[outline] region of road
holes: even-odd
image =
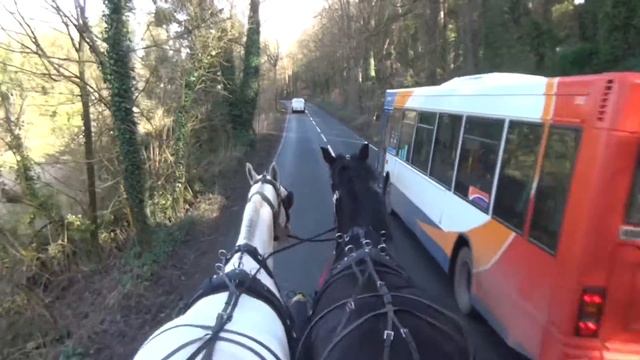
[[[294,193],[295,201],[291,216],[292,232],[302,236],[309,236],[333,226],[334,216],[328,169],[322,158],[319,147],[329,145],[335,153],[354,153],[363,142],[358,136],[340,122],[322,110],[308,103],[306,114],[289,114],[281,145],[276,156],[276,160],[283,184]],[[471,318],[462,316],[456,308],[448,277],[419,241],[397,216],[392,216],[390,225],[394,240],[390,246],[392,252],[426,294],[428,300],[458,315],[468,326],[478,359],[525,359],[510,349],[479,315]],[[308,244],[293,249],[278,256],[275,261],[275,275],[283,292],[291,290],[312,294],[324,267],[332,254],[332,244]],[[373,148],[370,156],[374,158],[378,155]]]

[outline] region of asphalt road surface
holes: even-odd
[[[299,236],[310,236],[333,226],[334,218],[332,197],[328,169],[322,158],[320,147],[329,145],[335,153],[355,153],[363,141],[354,133],[340,122],[319,108],[307,103],[307,114],[289,114],[280,147],[276,156],[276,160],[283,184],[294,193],[295,201],[291,216],[292,231]],[[460,315],[456,308],[448,277],[419,241],[397,216],[392,216],[390,225],[394,240],[391,245],[391,250],[395,257],[407,270],[419,286],[424,290],[429,301],[459,315],[468,326],[478,359],[525,359],[508,347],[483,319],[478,316],[470,318]],[[282,291],[303,291],[308,294],[313,294],[323,269],[332,255],[332,243],[302,245],[278,256],[275,261],[275,273]],[[377,156],[377,150],[372,148],[370,154],[374,160]]]

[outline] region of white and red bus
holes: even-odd
[[[456,300],[462,312],[479,311],[512,347],[533,359],[640,359],[640,73],[618,73],[554,78],[517,74],[495,73],[458,78],[437,86],[386,91],[384,122],[386,127],[385,194],[389,205],[413,231],[441,266],[451,275]]]

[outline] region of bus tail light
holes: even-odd
[[[577,336],[584,337],[597,337],[600,329],[600,324],[605,302],[605,290],[602,288],[585,288],[581,294],[579,308],[576,330]]]

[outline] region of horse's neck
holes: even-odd
[[[274,241],[273,214],[268,206],[261,201],[259,197],[255,197],[246,205],[241,230],[236,245],[247,243],[255,247],[262,256],[266,256],[273,251],[274,245]],[[274,280],[264,271],[260,269],[261,265],[255,262],[250,256],[246,256],[241,253],[237,253],[231,259],[225,268],[225,271],[230,271],[236,268],[242,268],[252,274],[257,273],[257,278],[263,283],[269,287],[275,295],[280,296],[279,292]],[[269,259],[266,265],[273,270],[273,259]]]
[[[273,218],[274,215],[269,207],[264,204],[260,198],[256,197],[246,205],[245,209],[240,233],[236,245],[240,245],[246,243],[250,244],[257,248],[260,254],[265,255],[273,251],[273,241],[274,237]]]

